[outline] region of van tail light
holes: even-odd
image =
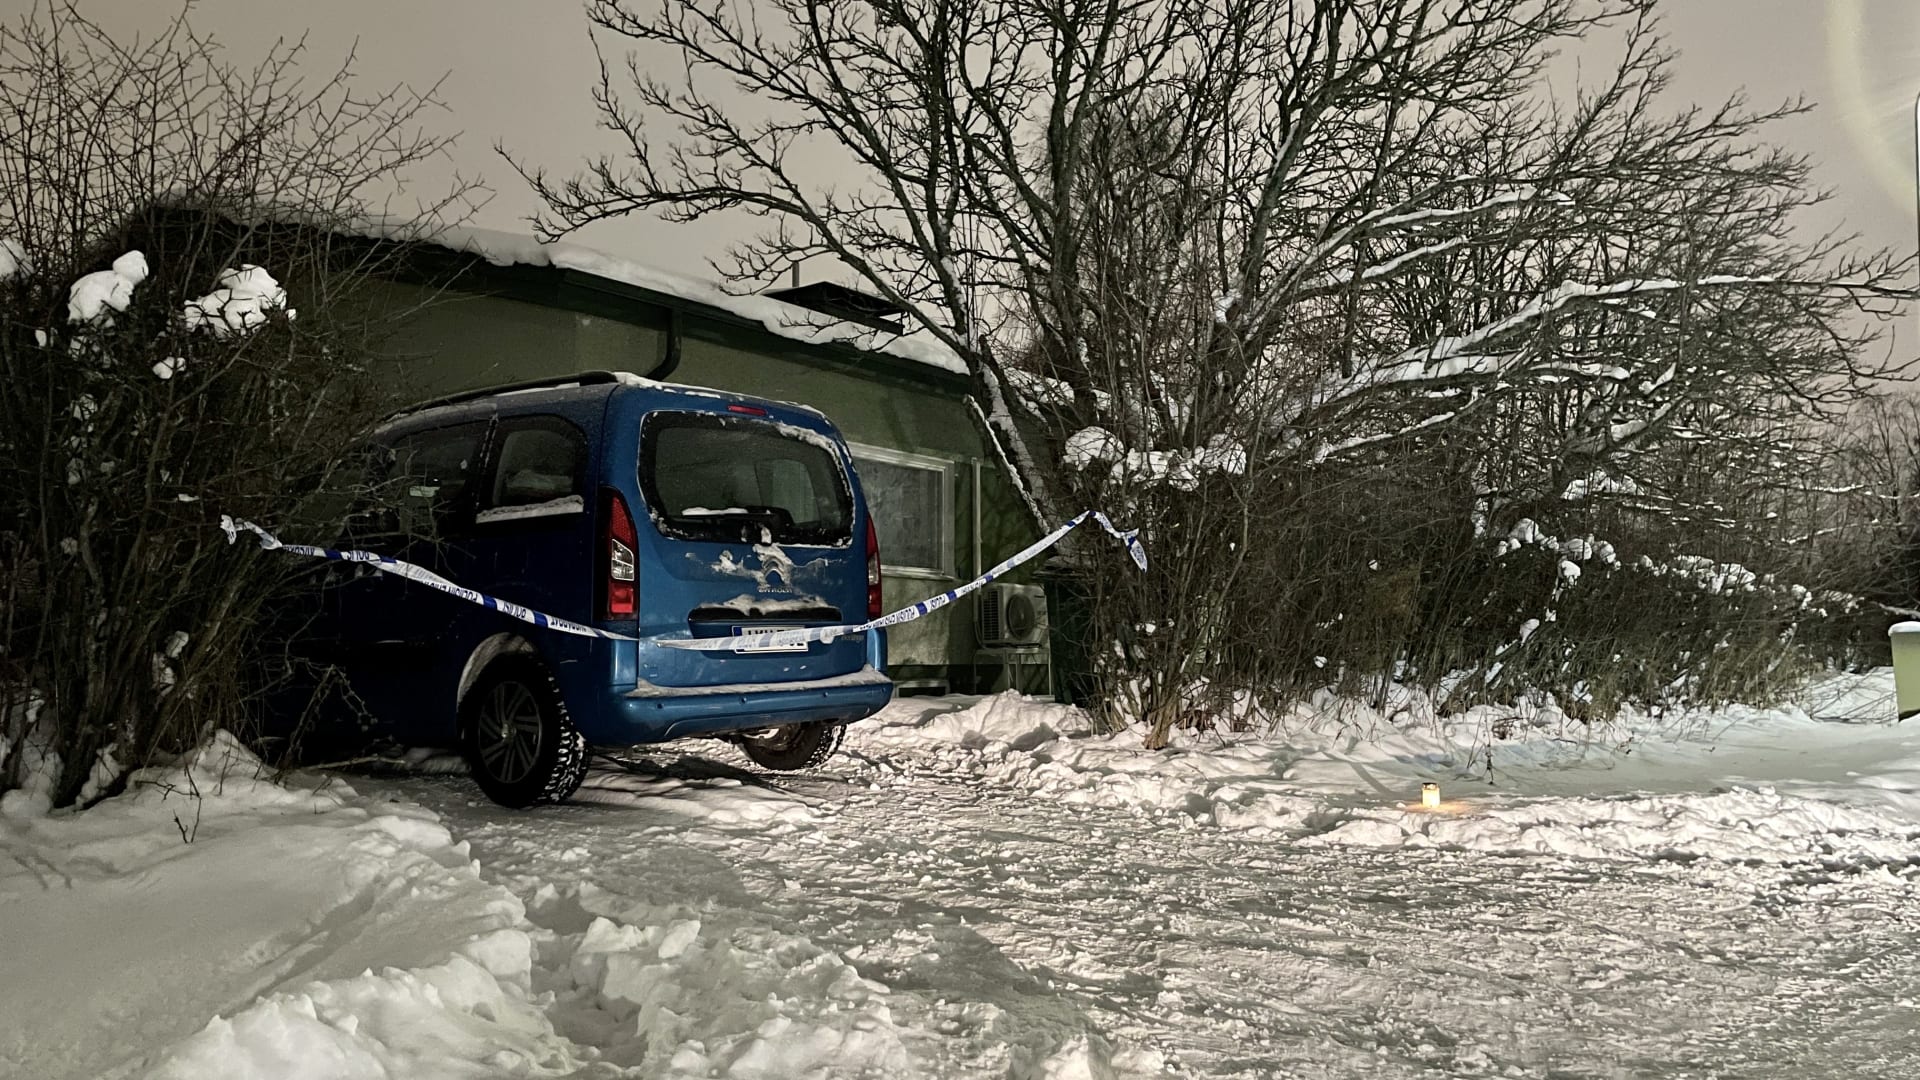
[[[601,548],[601,566],[605,604],[604,617],[611,619],[631,619],[637,616],[637,582],[636,565],[637,535],[634,522],[623,497],[616,491],[606,488],[603,492],[603,532]]]
[[[882,603],[881,565],[877,536],[873,519],[869,513],[866,526],[867,566],[867,612],[869,620],[879,618],[883,614]]]

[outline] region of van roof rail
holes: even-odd
[[[621,381],[621,374],[604,370],[589,370],[570,374],[527,381],[489,386],[438,397],[407,406],[390,415],[389,420],[423,410],[451,405],[507,393],[574,386],[604,385]]]

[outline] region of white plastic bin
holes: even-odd
[[[1897,718],[1901,720],[1920,712],[1920,621],[1906,621],[1892,625],[1889,630],[1895,681]]]

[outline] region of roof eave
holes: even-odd
[[[804,342],[775,333],[756,320],[699,301],[570,268],[557,268],[560,287],[578,287],[675,311],[727,327],[744,330],[772,343],[779,354],[856,370],[862,374],[879,375],[893,381],[917,387],[938,390],[960,399],[970,395],[972,387],[968,376],[877,351],[834,342]]]

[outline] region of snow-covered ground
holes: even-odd
[[[1380,712],[1329,701],[1282,718],[1272,734],[1187,735],[1173,752],[1141,752],[1137,734],[1093,738],[1076,710],[1016,698],[907,700],[853,729],[846,753],[814,774],[769,778],[715,743],[628,755],[593,774],[575,804],[520,815],[493,807],[457,776],[355,776],[274,786],[257,781],[245,752],[225,742],[83,814],[0,821],[0,1076],[598,1076],[1126,1078],[1153,1076],[1884,1076],[1920,1061],[1920,728],[1893,724],[1888,675],[1823,681],[1796,708],[1635,717],[1598,734],[1551,711],[1488,710],[1435,719],[1411,696]],[[1441,783],[1440,808],[1417,806],[1421,781]]]

